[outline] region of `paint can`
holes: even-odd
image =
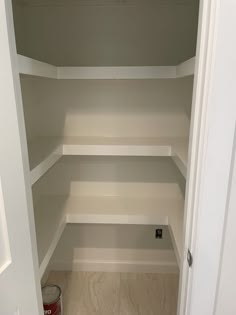
[[[55,285],[47,285],[42,288],[42,294],[44,311],[44,315],[62,315],[62,311],[61,294],[61,290],[59,286]]]

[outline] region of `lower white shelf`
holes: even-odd
[[[168,199],[139,197],[103,196],[81,196],[77,197],[55,196],[44,196],[36,206],[36,228],[40,269],[40,275],[42,276],[50,260],[58,242],[66,224],[68,223],[107,224],[126,224],[169,225],[173,239],[173,245],[179,263],[182,250],[182,223],[183,217],[184,201],[179,198]]]
[[[38,253],[39,266],[40,276],[42,277],[46,269],[61,236],[65,227],[66,223],[66,219],[63,205],[62,201],[56,198],[53,201],[49,199],[41,199],[39,203],[35,207],[35,219]],[[52,204],[49,203],[52,202]]]
[[[54,165],[62,155],[85,155],[120,156],[167,156],[172,157],[183,175],[186,177],[187,163],[187,153],[188,143],[186,139],[180,138],[126,138],[92,137],[66,137],[62,139],[55,137],[41,137],[35,139],[33,142],[28,144],[31,173],[31,183],[33,184],[42,176],[46,173],[48,169]]]
[[[174,249],[178,265],[179,266],[181,266],[181,260],[183,253],[183,232],[184,212],[184,205],[183,208],[176,211],[175,215],[169,216],[168,218],[169,222],[168,223],[170,234],[171,236]]]

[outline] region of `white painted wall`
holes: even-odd
[[[53,270],[90,270],[91,268],[96,270],[111,271],[156,272],[178,272],[177,262],[173,250],[167,226],[159,226],[159,228],[163,228],[163,240],[155,239],[155,230],[158,226],[127,225],[111,225],[81,224],[69,224],[66,228],[53,256],[50,266]]]
[[[177,137],[188,136],[189,128],[189,116],[191,104],[192,92],[192,86],[193,76],[181,79],[155,80],[64,80],[57,81],[55,80],[33,78],[29,79],[24,78],[21,80],[27,133],[29,139],[37,136],[73,136],[138,137]]]
[[[172,65],[176,65],[194,56],[195,52],[197,27],[198,5],[198,0],[187,0],[181,1],[177,0],[165,1],[139,0],[130,2],[124,1],[120,2],[114,1],[90,1],[86,6],[86,1],[52,1],[27,1],[28,5],[23,8],[24,14],[18,18],[25,27],[24,33],[17,29],[16,33],[19,53],[51,64],[69,66],[105,66]]]
[[[23,22],[25,18],[24,19],[25,16],[24,11],[25,13],[24,7],[20,5],[14,5],[16,4],[14,0],[12,2],[13,16],[14,20],[13,21],[14,24],[15,38],[17,50],[22,51],[24,51],[25,47],[25,23]]]

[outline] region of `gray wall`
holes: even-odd
[[[18,53],[56,65],[79,66],[108,66],[175,65],[195,55],[198,13],[198,0],[148,0],[110,1],[98,0],[94,1],[48,0],[32,0],[26,1],[27,5],[23,6],[21,10],[15,9],[16,34]],[[16,0],[17,6],[23,1]]]

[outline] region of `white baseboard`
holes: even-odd
[[[77,249],[77,253],[73,252],[75,256],[71,259],[65,258],[64,260],[60,258],[52,261],[50,268],[52,270],[67,270],[80,271],[115,272],[124,272],[147,273],[178,273],[179,269],[173,252],[172,250],[153,250],[145,251],[139,250],[133,251],[135,250],[107,249]],[[115,260],[114,257],[115,252],[116,253]]]
[[[146,273],[178,273],[179,271],[177,264],[173,263],[168,263],[168,262],[160,264],[157,262],[151,262],[143,261],[145,262],[129,261],[110,261],[80,260],[76,260],[72,263],[63,261],[59,262],[54,262],[51,266],[51,270],[61,270],[65,271],[66,270],[80,271],[113,272],[123,272]]]

